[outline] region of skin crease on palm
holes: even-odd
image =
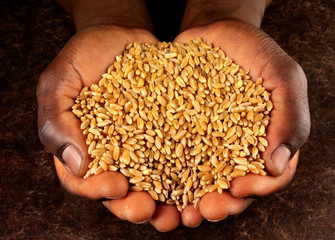
[[[219,194],[215,192],[206,194],[201,200],[199,209],[195,209],[192,205],[187,206],[180,214],[175,206],[170,206],[162,203],[158,204],[145,192],[128,192],[128,180],[119,172],[106,172],[89,178],[85,180],[72,175],[65,166],[55,156],[54,161],[57,173],[61,183],[68,192],[95,200],[104,199],[103,203],[115,216],[133,223],[141,223],[149,220],[152,225],[159,231],[169,231],[177,227],[180,223],[189,227],[197,227],[205,217],[208,221],[218,221],[230,215],[238,214],[248,207],[254,200],[247,196],[262,196],[270,194],[283,188],[293,179],[298,161],[298,150],[307,138],[309,129],[309,119],[305,76],[302,70],[272,39],[259,29],[249,24],[238,21],[225,21],[217,21],[206,26],[189,28],[176,37],[175,42],[182,42],[199,37],[220,47],[227,55],[243,68],[250,69],[250,75],[254,80],[261,76],[264,80],[263,85],[267,90],[272,92],[272,99],[274,106],[267,131],[268,147],[262,158],[268,160],[276,146],[283,144],[288,145],[294,153],[285,170],[281,175],[269,159],[265,166],[270,173],[267,177],[250,174],[232,181],[230,190]],[[84,137],[79,129],[80,121],[71,113],[71,108],[82,87],[98,82],[99,78],[112,63],[113,59],[124,51],[124,46],[129,42],[150,42],[154,43],[158,41],[150,32],[142,29],[129,29],[113,26],[95,26],[80,31],[73,37],[41,76],[38,88],[40,136],[43,143],[48,146],[52,153],[59,154],[59,146],[70,143],[75,143],[78,148],[88,151]],[[85,171],[90,160],[86,153],[80,172],[74,175],[82,176]],[[57,134],[58,129],[62,129],[62,135]]]

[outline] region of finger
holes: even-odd
[[[80,130],[80,121],[71,111],[75,99],[82,87],[79,77],[71,71],[67,63],[61,63],[56,59],[41,76],[37,90],[38,106],[38,120],[39,136],[41,141],[48,150],[67,166],[67,169],[75,176],[82,176],[87,170],[88,163],[91,161],[87,153],[87,147],[85,143],[85,137]],[[58,70],[64,70],[60,74]],[[66,75],[67,80],[63,79]],[[58,69],[56,70],[49,70],[51,69]]]
[[[235,215],[240,213],[246,209],[255,199],[245,198],[247,199],[233,197],[232,195],[225,191],[221,193],[215,192],[205,194],[202,198],[200,202],[199,208],[201,215],[209,221],[219,221],[225,218],[230,215]]]
[[[272,176],[278,176],[284,173],[291,159],[308,138],[310,130],[310,119],[307,96],[307,80],[300,66],[287,56],[273,60],[264,71],[265,79],[271,71],[274,84],[276,85],[272,92],[272,96],[273,108],[271,112],[271,116],[270,123],[267,129],[267,133],[266,137],[269,144],[262,156],[265,161],[266,168]],[[266,80],[264,84],[266,88]]]
[[[178,226],[180,222],[180,214],[176,207],[177,206],[161,203],[163,204],[158,204],[156,207],[156,211],[152,218],[151,217],[150,222],[158,231],[165,232],[170,231],[178,227]]]
[[[72,175],[58,159],[54,156],[54,161],[57,173],[61,183],[64,188],[70,193],[91,199],[96,200],[107,198],[108,199],[113,199],[122,197],[127,194],[128,189],[129,185],[127,178],[118,172],[105,172],[98,175],[94,175],[87,179],[79,178]]]
[[[192,228],[196,227],[200,225],[204,218],[201,214],[199,210],[200,209],[196,209],[193,204],[188,204],[183,210],[181,213],[181,220],[183,225],[188,227],[192,227]]]
[[[104,206],[110,210],[114,215],[121,219],[126,220],[133,223],[142,223],[148,220],[152,217],[155,212],[156,206],[155,202],[148,193],[142,192],[130,191],[127,195],[120,199],[114,200],[108,200],[103,202]]]
[[[298,161],[299,152],[298,151],[289,163],[288,166],[283,174],[278,177],[268,176],[263,176],[252,174],[248,174],[245,176],[234,179],[231,183],[230,190],[231,194],[236,197],[259,196],[265,196],[278,191],[282,189],[288,185],[294,177]]]

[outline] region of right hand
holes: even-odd
[[[82,88],[98,82],[100,77],[113,62],[116,56],[122,54],[128,42],[154,42],[158,41],[151,33],[143,29],[134,29],[103,25],[83,29],[74,35],[59,54],[42,74],[37,88],[38,110],[38,123],[39,135],[42,143],[54,156],[54,162],[61,184],[71,193],[91,199],[104,199],[104,205],[113,213],[120,218],[137,223],[148,220],[155,212],[156,206],[149,194],[144,192],[128,192],[128,179],[118,172],[105,172],[99,175],[93,176],[85,180],[81,178],[85,173],[91,160],[87,152],[87,147],[85,143],[85,138],[80,129],[80,121],[71,111],[74,100],[79,94]],[[119,199],[117,200],[105,200],[107,199]]]

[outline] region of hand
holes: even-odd
[[[160,231],[168,231],[178,226],[181,219],[184,225],[192,227],[199,225],[204,217],[210,220],[217,221],[229,215],[241,212],[251,203],[252,199],[245,197],[251,195],[263,195],[271,193],[285,186],[293,177],[298,157],[295,153],[307,138],[309,131],[309,116],[306,92],[306,79],[300,67],[279,48],[270,38],[257,28],[244,23],[234,21],[216,22],[204,27],[195,27],[184,32],[177,37],[175,41],[185,41],[199,36],[221,47],[226,53],[230,57],[243,67],[250,68],[252,77],[263,77],[265,87],[273,93],[272,99],[275,106],[268,131],[269,147],[262,157],[267,160],[266,168],[273,176],[262,177],[251,175],[235,179],[232,183],[230,192],[208,194],[203,197],[199,210],[194,209],[192,205],[187,206],[180,215],[175,206],[171,206],[164,204],[156,204],[146,192],[128,192],[128,180],[118,172],[108,172],[93,176],[86,180],[77,177],[81,176],[86,172],[89,161],[85,139],[79,129],[80,122],[71,112],[71,107],[74,103],[73,99],[78,95],[83,86],[89,86],[99,80],[98,76],[104,73],[115,57],[123,52],[125,44],[131,41],[149,41],[154,42],[158,40],[146,30],[125,28],[103,25],[84,29],[75,35],[41,76],[37,92],[39,107],[39,132],[41,140],[46,147],[56,156],[55,161],[56,169],[61,182],[67,190],[75,194],[93,199],[115,199],[104,201],[104,205],[117,216],[128,221],[139,223],[149,219],[153,226]],[[77,15],[77,29],[87,27],[86,14]],[[290,149],[274,154],[273,149],[282,144],[287,145]],[[287,155],[295,155],[289,162],[280,160]],[[101,24],[101,18],[93,18],[96,25]],[[276,165],[276,159],[285,164]],[[249,179],[253,181],[253,185],[248,184]],[[63,160],[63,165],[58,159]],[[135,21],[135,25],[141,21]]]
[[[155,203],[148,193],[140,192],[128,192],[128,180],[119,172],[107,172],[85,179],[81,178],[86,171],[88,164],[91,160],[87,153],[87,147],[85,143],[85,137],[80,130],[80,122],[71,111],[74,100],[84,86],[88,86],[99,81],[101,76],[112,63],[117,55],[123,52],[127,43],[136,41],[143,42],[156,42],[157,40],[151,33],[143,29],[125,28],[113,26],[103,25],[84,29],[80,31],[68,42],[64,48],[43,73],[40,78],[37,90],[39,134],[42,142],[49,151],[55,155],[54,162],[61,184],[71,193],[93,199],[104,199],[104,205],[119,218],[138,223],[149,219],[155,211]],[[117,200],[105,200],[107,199],[119,199]]]
[[[230,215],[240,213],[253,202],[253,196],[262,196],[270,194],[283,188],[292,180],[297,166],[299,150],[308,137],[310,129],[310,121],[307,97],[307,80],[300,66],[291,58],[267,35],[256,27],[241,21],[231,20],[224,20],[200,27],[190,28],[179,35],[174,41],[179,42],[186,42],[200,36],[204,41],[208,41],[219,47],[242,68],[249,69],[252,79],[263,78],[263,86],[272,94],[271,98],[274,107],[271,113],[270,123],[267,129],[267,138],[269,145],[261,157],[266,161],[265,166],[270,175],[264,176],[249,174],[243,177],[237,178],[232,181],[230,190],[220,194],[216,192],[208,193],[201,199],[199,213],[192,212],[192,214],[200,215],[211,221],[218,221]],[[196,222],[189,222],[185,219],[193,219],[185,209],[181,214],[184,225],[195,226]]]

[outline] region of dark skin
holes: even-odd
[[[228,1],[190,1],[187,5],[181,27],[181,33],[176,37],[175,42],[182,42],[199,37],[218,46],[231,58],[242,67],[250,70],[250,74],[253,79],[264,78],[263,86],[272,93],[272,99],[274,106],[267,132],[268,147],[261,157],[266,160],[265,166],[270,175],[262,176],[251,174],[232,180],[230,190],[220,194],[216,192],[206,194],[201,200],[199,210],[189,205],[180,214],[175,206],[169,206],[163,203],[155,203],[147,192],[130,192],[127,178],[117,172],[106,172],[86,179],[80,178],[85,172],[90,159],[88,155],[84,137],[79,129],[80,121],[72,114],[71,110],[74,100],[82,88],[98,82],[101,75],[112,63],[115,57],[123,52],[127,42],[158,42],[152,32],[152,25],[142,1],[134,1],[138,8],[131,7],[127,12],[127,0],[115,18],[108,10],[105,17],[96,18],[95,10],[103,15],[105,9],[115,9],[116,5],[106,7],[104,1],[99,1],[91,9],[89,1],[84,1],[77,7],[75,2],[68,1],[61,3],[73,16],[78,31],[40,77],[37,93],[39,105],[39,130],[41,141],[55,156],[54,163],[61,183],[70,193],[96,200],[104,199],[103,203],[113,214],[122,219],[136,223],[148,221],[159,231],[169,231],[181,224],[190,227],[197,227],[205,217],[208,221],[218,221],[230,215],[239,214],[255,200],[249,196],[264,196],[275,192],[285,187],[294,176],[298,161],[299,149],[307,139],[310,128],[310,124],[307,97],[307,81],[301,67],[291,58],[268,36],[259,27],[267,2],[261,1],[254,2],[242,1],[232,3]],[[130,21],[119,21],[124,18]]]

